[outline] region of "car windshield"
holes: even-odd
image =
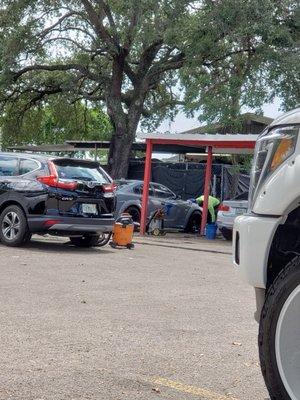
[[[91,181],[98,182],[102,184],[104,183],[108,183],[109,181],[105,173],[98,166],[91,164],[92,165],[86,164],[75,163],[69,162],[71,163],[65,163],[61,165],[56,163],[56,167],[58,175],[60,179],[71,180]]]
[[[175,199],[176,197],[176,196],[171,190],[164,186],[159,184],[154,183],[152,184],[155,190],[155,193],[156,197],[170,199]]]

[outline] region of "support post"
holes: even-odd
[[[207,222],[208,210],[208,205],[210,190],[210,183],[212,171],[212,146],[208,146],[207,150],[208,154],[206,166],[205,176],[204,191],[204,198],[202,215],[201,224],[201,232],[200,230],[201,235],[204,235],[205,227]]]
[[[145,236],[146,230],[147,218],[148,210],[149,188],[151,176],[151,169],[152,149],[153,147],[152,142],[149,138],[147,141],[146,139],[146,157],[145,161],[144,180],[143,188],[142,203],[141,217],[140,234]]]

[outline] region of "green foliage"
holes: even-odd
[[[86,100],[95,107],[105,110],[110,119],[113,130],[109,160],[111,173],[116,177],[125,176],[132,143],[139,125],[155,128],[165,117],[173,118],[180,108],[188,114],[200,114],[201,119],[210,122],[218,121],[234,132],[241,123],[239,118],[241,107],[248,106],[260,111],[262,104],[278,96],[282,99],[284,108],[290,108],[300,101],[299,76],[299,0],[89,0],[2,0],[0,12],[0,102],[3,106],[4,115],[29,113],[25,121],[40,118],[35,110],[48,104],[51,96],[63,95],[70,103]],[[68,126],[67,130],[74,135],[80,134]],[[52,131],[51,137],[55,142],[58,136]]]
[[[8,106],[5,113],[0,120],[0,124],[2,132],[2,144],[4,148],[9,146],[25,144],[59,144],[63,143],[67,140],[110,140],[112,128],[108,118],[106,114],[102,112],[100,108],[96,108],[81,102],[70,104],[64,96],[57,95],[48,99],[46,103],[39,104],[29,109],[26,113],[22,113],[22,103],[15,103]]]
[[[232,129],[237,129],[242,122],[239,118],[241,107],[246,106],[253,108],[260,112],[262,105],[266,102],[271,102],[276,95],[282,99],[284,109],[289,109],[296,106],[300,99],[300,93],[299,40],[300,36],[299,23],[299,2],[291,0],[276,1],[270,0],[227,0],[225,1],[204,1],[200,10],[194,14],[192,24],[187,24],[185,29],[180,33],[181,37],[189,37],[188,46],[185,50],[189,60],[181,71],[182,83],[186,89],[186,111],[192,113],[197,113],[201,106],[201,119],[210,122],[218,121]]]

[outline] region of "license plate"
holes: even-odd
[[[236,214],[240,215],[246,213],[246,209],[242,208],[236,208]]]
[[[88,214],[97,215],[98,213],[97,207],[96,204],[84,204],[86,203],[82,204],[82,211],[84,214]]]

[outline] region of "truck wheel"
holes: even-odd
[[[8,246],[15,247],[20,246],[26,243],[30,240],[31,236],[28,226],[26,217],[23,211],[20,207],[16,205],[12,205],[3,210],[0,217],[0,239],[2,243]]]
[[[300,400],[300,293],[300,257],[297,256],[283,269],[269,289],[262,312],[259,331],[259,349],[262,372],[272,400]]]
[[[97,246],[99,239],[99,235],[85,235],[87,236],[77,237],[70,237],[70,240],[72,244],[78,247],[90,247]]]

